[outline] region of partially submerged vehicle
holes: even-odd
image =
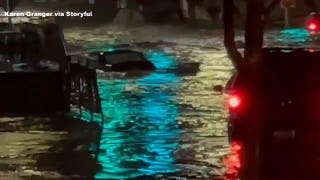
[[[319,74],[320,64],[320,51],[316,49],[294,48],[265,48],[263,53],[262,80],[262,86],[260,91],[253,93],[249,91],[246,85],[246,77],[239,73],[235,73],[226,86],[225,92],[228,96],[227,103],[230,115],[228,122],[228,133],[230,142],[244,142],[248,133],[253,131],[251,124],[250,114],[255,110],[254,104],[260,103],[262,107],[261,118],[253,119],[261,123],[260,159],[263,161],[264,173],[270,177],[278,177],[281,173],[269,171],[271,164],[279,169],[285,165],[295,169],[302,162],[308,162],[311,168],[300,170],[291,174],[290,176],[298,174],[309,177],[308,179],[319,179],[318,162],[320,148],[319,144],[320,114],[319,116],[320,98],[319,94],[320,86],[320,78]],[[257,95],[259,100],[256,99]]]
[[[96,69],[99,77],[102,77],[110,75],[110,73],[117,73],[122,74],[119,76],[137,76],[146,75],[154,71],[156,68],[154,64],[146,58],[142,52],[137,51],[129,49],[117,49],[119,50],[107,51],[91,52],[89,55],[90,62],[90,66]]]
[[[152,62],[151,62],[146,58],[142,52],[126,49],[119,49],[121,50],[110,51],[94,52],[90,54],[90,58],[91,56],[96,62],[96,66],[99,70],[107,72],[108,71],[124,72],[131,71],[153,71],[156,69]]]
[[[317,107],[319,107],[319,97],[318,93],[320,80],[319,75],[320,64],[319,60],[320,56],[320,51],[315,49],[295,48],[264,48],[262,76],[263,86],[261,92],[257,92],[261,97],[264,106],[263,125],[264,131],[271,141],[275,141],[278,139],[291,139],[299,138],[299,135],[304,135],[311,133],[310,128],[318,125],[319,119]],[[230,114],[230,119],[228,123],[229,134],[230,140],[243,140],[243,131],[249,131],[246,128],[247,116],[250,111],[252,102],[251,94],[246,91],[245,80],[241,74],[235,73],[227,83],[225,91],[228,95],[228,106]]]
[[[236,71],[229,81],[225,90],[229,112],[228,130],[231,146],[237,148],[239,155],[233,170],[235,176],[241,176],[227,179],[320,179],[319,164],[319,132],[320,127],[319,104],[319,88],[320,52],[316,45],[314,49],[308,48],[276,47],[264,47],[264,28],[266,24],[265,18],[261,18],[269,15],[272,8],[278,5],[280,1],[275,0],[269,6],[265,7],[265,0],[247,0],[247,13],[245,35],[245,46],[243,55],[235,45],[234,20],[234,12],[233,1],[224,0],[224,14],[225,34],[224,41],[227,52],[234,66]],[[310,20],[309,28],[317,31],[317,25]],[[316,20],[315,14],[311,19]],[[218,91],[223,88],[214,88]]]
[[[318,48],[263,47],[263,34],[264,22],[260,19],[254,19],[259,27],[258,31],[252,31],[257,29],[256,27],[248,26],[245,31],[255,32],[252,36],[246,35],[247,46],[245,48],[246,52],[244,58],[237,56],[239,52],[236,48],[234,38],[232,22],[230,25],[227,20],[233,21],[232,16],[225,15],[226,31],[227,35],[225,37],[227,49],[233,52],[234,57],[228,52],[230,58],[236,61],[246,61],[246,64],[237,64],[234,74],[229,80],[224,89],[222,86],[215,86],[215,91],[227,94],[227,105],[230,114],[228,124],[228,129],[230,141],[243,141],[251,130],[248,121],[253,113],[257,106],[261,106],[261,111],[258,112],[260,119],[254,119],[254,121],[259,121],[262,125],[261,133],[263,142],[277,142],[280,138],[281,142],[295,140],[299,141],[303,139],[308,141],[309,136],[318,134],[312,129],[304,129],[314,127],[320,128],[318,111],[319,103],[319,97],[318,92],[319,88],[320,52]],[[306,28],[312,33],[318,34],[320,30],[320,13],[314,12],[309,15],[306,21]],[[258,14],[262,12],[256,10],[254,6],[250,6],[250,12]],[[227,5],[226,0],[224,6],[226,10],[233,11],[233,7]],[[248,80],[253,80],[252,74],[258,76],[257,82],[248,82]],[[263,7],[263,1],[250,1],[250,3],[257,3]],[[257,60],[251,63],[247,57]],[[271,6],[278,4],[280,2],[276,1]],[[254,47],[253,45],[259,45],[260,47]]]
[[[149,60],[146,57],[143,52],[132,50],[128,48],[120,49],[122,48],[110,51],[105,51],[93,52],[89,54],[90,59],[94,62],[92,66],[96,67],[98,74],[102,74],[106,72],[109,73],[111,72],[126,73],[126,75],[145,75],[150,73],[156,70],[156,66]],[[176,66],[165,70],[174,73],[180,76],[189,76],[196,75],[199,70],[200,63],[196,62],[178,62]]]

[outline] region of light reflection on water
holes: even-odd
[[[104,113],[106,118],[101,141],[101,149],[98,160],[103,166],[102,170],[95,175],[96,179],[115,179],[152,174],[161,174],[179,171],[176,176],[192,179],[217,179],[216,177],[224,173],[223,162],[219,161],[230,151],[226,136],[226,121],[227,113],[223,108],[223,97],[212,92],[213,85],[224,85],[231,75],[233,67],[227,57],[223,47],[223,38],[220,31],[216,34],[210,29],[206,35],[198,31],[185,34],[179,30],[179,36],[176,32],[164,33],[162,28],[156,27],[157,31],[154,35],[143,26],[140,34],[127,32],[131,30],[126,28],[124,34],[128,34],[123,43],[134,37],[141,37],[141,41],[155,42],[143,37],[146,36],[175,43],[147,43],[151,49],[162,49],[155,51],[147,51],[146,56],[156,64],[158,71],[155,73],[140,79],[129,79],[99,80],[99,86],[103,103]],[[19,159],[26,153],[20,151],[19,148],[25,148],[28,154],[44,154],[43,163],[49,166],[58,162],[62,164],[58,171],[57,167],[44,170],[49,171],[56,171],[64,175],[60,170],[69,168],[64,165],[78,163],[84,168],[71,173],[81,175],[90,165],[81,159],[82,156],[73,151],[60,159],[55,157],[48,161],[48,154],[43,147],[52,146],[53,141],[59,144],[64,140],[70,138],[69,134],[62,136],[51,135],[52,131],[44,131],[40,134],[31,134],[25,130],[39,130],[40,123],[36,122],[30,127],[22,127],[23,133],[0,133],[2,153],[0,165],[7,164],[6,157],[10,158],[10,164],[15,161],[24,165],[19,165],[13,170],[19,176],[25,173],[25,162]],[[307,40],[306,34],[302,31],[297,34],[289,32],[280,34],[278,30],[266,33],[266,44],[283,46],[290,39],[294,45],[313,44]],[[162,52],[164,51],[176,55],[182,61],[189,60],[201,63],[200,72],[194,76],[179,77],[164,70],[176,67],[176,60]],[[109,44],[116,42],[105,34],[93,34],[91,30],[85,35],[73,30],[71,34],[65,36],[72,40],[79,40],[80,44],[90,41],[96,46],[98,41]],[[74,128],[76,135],[72,136],[73,141],[83,141],[78,139],[79,134],[84,134],[82,129]],[[20,121],[14,120],[12,128],[15,132],[20,125]],[[82,118],[89,121],[91,114],[83,111]],[[31,165],[26,170],[36,170],[37,166]],[[46,172],[38,172],[40,180]],[[112,51],[111,46],[104,46],[105,50]],[[95,121],[101,121],[100,116],[96,116]],[[59,146],[70,145],[69,141]],[[28,157],[27,160],[35,161],[33,157]],[[75,163],[70,158],[80,160]],[[9,154],[14,152],[13,157]],[[74,34],[75,38],[69,36]],[[96,142],[93,146],[100,144]],[[27,140],[31,137],[31,141]]]
[[[280,31],[272,31],[268,33],[265,37],[265,46],[270,47],[296,47],[294,48],[300,47],[304,47],[302,48],[309,47],[315,47],[318,42],[314,40],[310,34],[307,29],[299,28],[291,28],[289,29],[285,29],[279,32]]]
[[[75,119],[68,119],[67,127],[61,129],[66,119],[59,121],[57,128],[64,135],[51,137],[52,132],[51,128],[52,123],[44,123],[42,118],[29,121],[15,119],[1,120],[2,129],[11,128],[15,133],[8,132],[0,135],[3,152],[1,156],[0,166],[5,165],[4,170],[0,169],[0,178],[4,172],[4,176],[22,176],[51,177],[51,173],[57,173],[57,179],[62,179],[62,176],[70,177],[74,175],[91,179],[96,168],[94,158],[88,156],[87,148],[96,155],[96,145],[100,148],[97,160],[104,167],[94,176],[98,179],[123,179],[129,177],[135,177],[140,178],[144,175],[169,177],[176,176],[191,179],[207,179],[211,177],[216,177],[222,174],[224,170],[220,160],[228,151],[226,135],[225,114],[221,95],[212,93],[212,84],[222,84],[229,78],[231,66],[225,55],[224,51],[211,50],[192,47],[192,54],[185,56],[192,57],[194,61],[202,63],[201,70],[196,76],[176,76],[172,70],[166,71],[169,67],[174,68],[177,64],[175,54],[168,56],[160,50],[154,51],[147,51],[147,57],[156,63],[158,69],[156,73],[140,78],[116,79],[110,80],[106,79],[98,81],[105,117],[102,138],[97,141],[95,137],[97,127],[82,123]],[[183,46],[171,46],[171,52],[182,53],[191,48]],[[91,113],[83,111],[81,119],[90,121]],[[93,119],[101,122],[101,117],[97,115]],[[41,134],[35,134],[30,131],[41,131]],[[32,136],[32,145],[28,140]],[[93,143],[88,148],[87,143]],[[16,178],[3,178],[7,179],[18,179]],[[20,130],[23,135],[19,136]]]
[[[179,114],[178,107],[174,104],[176,88],[180,81],[176,75],[171,73],[163,73],[158,71],[150,75],[139,79],[129,80],[99,80],[99,91],[101,95],[103,111],[110,118],[104,123],[98,160],[102,166],[102,170],[96,174],[96,179],[110,179],[129,178],[147,175],[152,175],[175,172],[179,170],[175,163],[175,158],[173,154],[179,145],[179,138],[182,131],[179,127],[177,121]],[[173,67],[176,63],[174,59],[162,53],[151,52],[146,55],[157,66],[158,70],[161,70]]]
[[[228,60],[225,52],[194,47],[180,46],[154,45],[153,50],[143,49],[147,58],[151,60],[157,68],[156,72],[147,76],[137,78],[99,79],[98,84],[105,118],[98,157],[98,163],[102,164],[102,169],[96,174],[95,179],[113,179],[138,178],[142,176],[186,177],[196,179],[200,179],[212,177],[220,177],[224,171],[222,157],[229,152],[226,137],[226,112],[223,107],[223,97],[212,92],[212,85],[224,84],[231,74],[232,67]],[[178,58],[192,58],[192,61],[201,63],[199,74],[192,76],[178,76],[173,72],[178,65]],[[90,114],[86,112],[86,119],[90,120]],[[101,47],[95,50],[107,50]],[[100,121],[98,115],[95,120]]]

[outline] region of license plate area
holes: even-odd
[[[295,130],[277,130],[279,131],[274,131],[273,133],[273,137],[279,139],[294,139],[296,135],[296,134]]]

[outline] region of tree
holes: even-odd
[[[247,15],[245,33],[246,31],[245,38],[245,53],[243,58],[240,53],[237,49],[234,40],[235,33],[234,32],[234,20],[235,6],[233,0],[224,0],[223,4],[223,8],[224,36],[224,43],[228,54],[232,62],[237,70],[240,71],[244,70],[249,64],[247,63],[257,63],[259,55],[261,51],[263,40],[264,17],[266,13],[264,9],[264,0],[247,0]]]
[[[258,93],[260,86],[260,73],[262,54],[264,19],[265,12],[264,11],[264,0],[247,0],[247,15],[245,29],[245,48],[244,57],[237,49],[234,40],[235,33],[234,32],[234,20],[235,6],[233,0],[224,0],[223,5],[224,39],[224,43],[228,54],[237,71],[241,74],[248,90],[255,100],[250,106],[252,109],[249,115],[248,123],[246,123],[252,131],[244,134],[243,151],[243,162],[242,175],[247,178],[254,179],[259,178],[259,157],[254,155],[259,150],[261,122],[255,119],[260,119],[262,106],[261,104],[255,103],[260,97]]]

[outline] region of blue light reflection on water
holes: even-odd
[[[102,101],[103,113],[110,118],[105,120],[102,136],[100,143],[100,151],[98,157],[98,161],[102,166],[102,170],[96,174],[95,179],[116,179],[131,178],[146,175],[152,175],[170,173],[179,171],[175,164],[174,152],[179,146],[178,140],[182,130],[179,129],[177,119],[179,115],[179,111],[175,103],[175,93],[180,80],[175,74],[162,72],[164,70],[176,67],[176,61],[171,57],[161,52],[151,52],[146,53],[147,58],[151,60],[160,71],[157,71],[151,75],[134,80],[99,80],[98,83]],[[131,87],[135,87],[134,91],[127,91]]]
[[[309,41],[310,36],[309,32],[305,29],[297,28],[294,28],[290,29],[281,30],[280,35],[277,40],[279,42],[289,44],[287,43],[292,43],[300,45],[304,45],[305,43]]]
[[[177,62],[173,57],[169,56],[165,53],[157,51],[149,51],[145,53],[146,58],[153,62],[157,69],[158,70],[160,70],[173,69],[177,67]],[[178,79],[177,77],[176,79]]]

